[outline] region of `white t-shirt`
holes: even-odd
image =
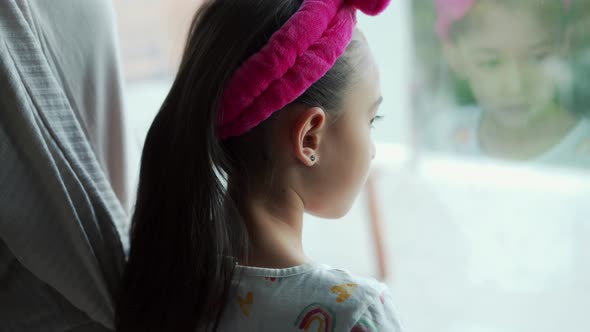
[[[232,295],[221,320],[219,331],[223,332],[248,331],[262,332],[339,331],[347,331],[395,332],[402,331],[393,304],[393,298],[387,286],[372,279],[356,277],[345,271],[331,268],[322,264],[309,263],[299,266],[283,269],[273,269],[237,266]]]
[[[426,131],[426,143],[429,148],[433,148],[438,151],[456,153],[467,156],[486,158],[485,152],[482,151],[477,132],[483,111],[477,107],[464,107],[454,110],[441,112],[433,118],[431,124]],[[551,149],[527,162],[531,163],[553,166],[562,166],[584,168],[590,168],[590,118],[581,118],[576,126],[555,145]]]

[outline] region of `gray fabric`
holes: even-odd
[[[120,118],[120,80],[117,62],[111,3],[107,0],[72,1],[68,0],[0,0],[0,331],[102,331],[112,327],[114,308],[113,297],[119,284],[124,262],[124,249],[127,245],[127,216],[109,181],[113,181],[112,173],[125,174],[121,169],[113,169],[108,148],[117,150],[113,155],[122,155],[122,134],[104,135],[110,127],[123,128]]]

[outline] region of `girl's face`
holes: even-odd
[[[319,152],[320,157],[319,168],[315,176],[313,193],[306,203],[306,208],[310,213],[327,218],[339,218],[348,212],[366,180],[371,162],[375,155],[375,149],[372,137],[372,127],[381,99],[381,95],[378,70],[367,46],[363,46],[364,61],[355,69],[360,71],[360,79],[349,89],[344,101],[343,108],[336,121],[326,129]]]
[[[526,127],[545,112],[551,110],[555,105],[555,94],[558,87],[558,77],[564,73],[563,58],[566,43],[561,29],[541,21],[532,10],[527,10],[520,7],[509,8],[486,0],[476,5],[470,14],[475,22],[468,30],[459,32],[454,41],[447,44],[445,50],[450,63],[459,76],[468,81],[481,107],[501,125],[513,128]]]

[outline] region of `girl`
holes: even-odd
[[[587,105],[576,100],[571,93],[580,82],[572,79],[580,68],[571,68],[569,40],[570,31],[569,16],[572,4],[569,0],[536,1],[482,0],[436,0],[437,20],[437,32],[442,41],[446,58],[457,77],[466,82],[478,106],[467,112],[463,111],[444,114],[448,126],[439,132],[436,141],[449,143],[445,148],[470,154],[490,156],[508,160],[531,161],[560,165],[590,167],[590,121],[581,114],[587,110]]]
[[[356,9],[373,16],[385,9],[389,1],[295,0],[214,0],[206,3],[198,12],[192,26],[180,68],[171,90],[149,131],[143,152],[137,201],[132,222],[131,247],[116,314],[117,331],[399,331],[400,327],[392,309],[392,298],[384,285],[312,262],[304,254],[301,243],[303,212],[327,218],[339,218],[347,212],[365,180],[374,151],[371,129],[381,97],[377,70],[365,39],[358,30],[354,30]]]

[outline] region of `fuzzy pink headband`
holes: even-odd
[[[454,23],[464,18],[475,4],[477,0],[435,0],[435,3],[437,15],[436,30],[440,38],[447,41],[449,38],[451,28]],[[571,5],[571,0],[562,0],[566,9],[569,9]],[[557,0],[548,0],[552,2]],[[519,1],[521,0],[514,0]]]
[[[272,36],[267,44],[238,68],[224,90],[217,125],[217,134],[222,139],[238,136],[250,130],[268,118],[276,111],[291,103],[307,90],[312,84],[318,80],[332,67],[339,56],[343,54],[351,40],[356,23],[356,9],[373,16],[382,12],[388,5],[391,0],[304,0],[299,10],[276,32]]]

